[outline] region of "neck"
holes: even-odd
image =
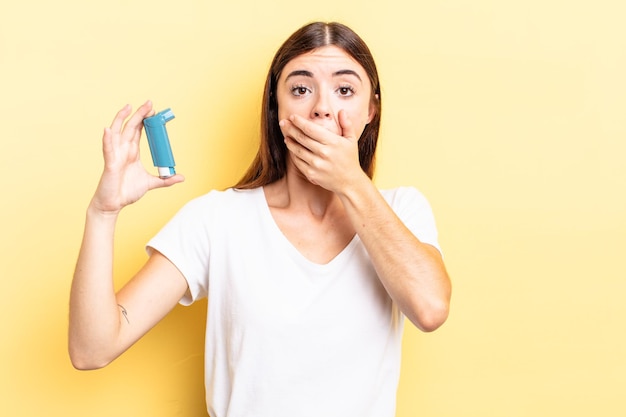
[[[332,192],[310,182],[298,171],[293,167],[289,167],[285,176],[281,179],[264,187],[267,201],[270,207],[300,211],[306,211],[316,217],[324,217],[331,209],[342,206],[339,198]]]

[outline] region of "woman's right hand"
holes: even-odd
[[[148,173],[141,163],[139,149],[142,128],[144,119],[154,114],[151,101],[147,101],[126,121],[131,113],[131,108],[128,104],[118,112],[110,127],[104,129],[103,142],[104,169],[95,194],[91,203],[92,208],[104,214],[117,214],[124,207],[137,201],[147,192],[152,189],[166,187],[184,181],[184,177],[179,174],[163,179]]]

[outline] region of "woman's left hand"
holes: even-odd
[[[280,125],[285,139],[285,143],[292,156],[292,161],[302,174],[312,183],[339,194],[347,187],[366,176],[361,167],[359,161],[358,142],[359,138],[353,124],[345,112],[341,110],[338,115],[339,125],[342,134],[336,134],[322,126],[297,115],[290,116],[288,120],[281,120]]]

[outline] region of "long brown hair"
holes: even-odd
[[[304,26],[292,34],[278,50],[271,64],[265,84],[262,106],[260,145],[257,154],[247,171],[234,188],[251,189],[269,184],[282,178],[286,174],[287,150],[279,124],[276,94],[277,82],[283,69],[287,63],[296,57],[323,46],[334,45],[344,50],[364,68],[370,80],[372,93],[371,100],[375,107],[375,116],[365,128],[359,140],[359,157],[361,168],[371,178],[373,177],[375,153],[379,133],[381,114],[381,93],[377,70],[372,54],[363,40],[353,31],[345,25],[338,23],[315,22]]]

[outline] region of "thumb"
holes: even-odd
[[[346,110],[340,110],[338,114],[338,118],[341,131],[341,135],[346,138],[352,140],[358,140],[357,135],[355,131],[354,126],[351,120],[345,111]]]
[[[179,173],[175,175],[167,178],[160,178],[152,175],[149,187],[150,189],[154,189],[166,187],[169,187],[175,184],[180,183],[185,181],[185,177]]]

